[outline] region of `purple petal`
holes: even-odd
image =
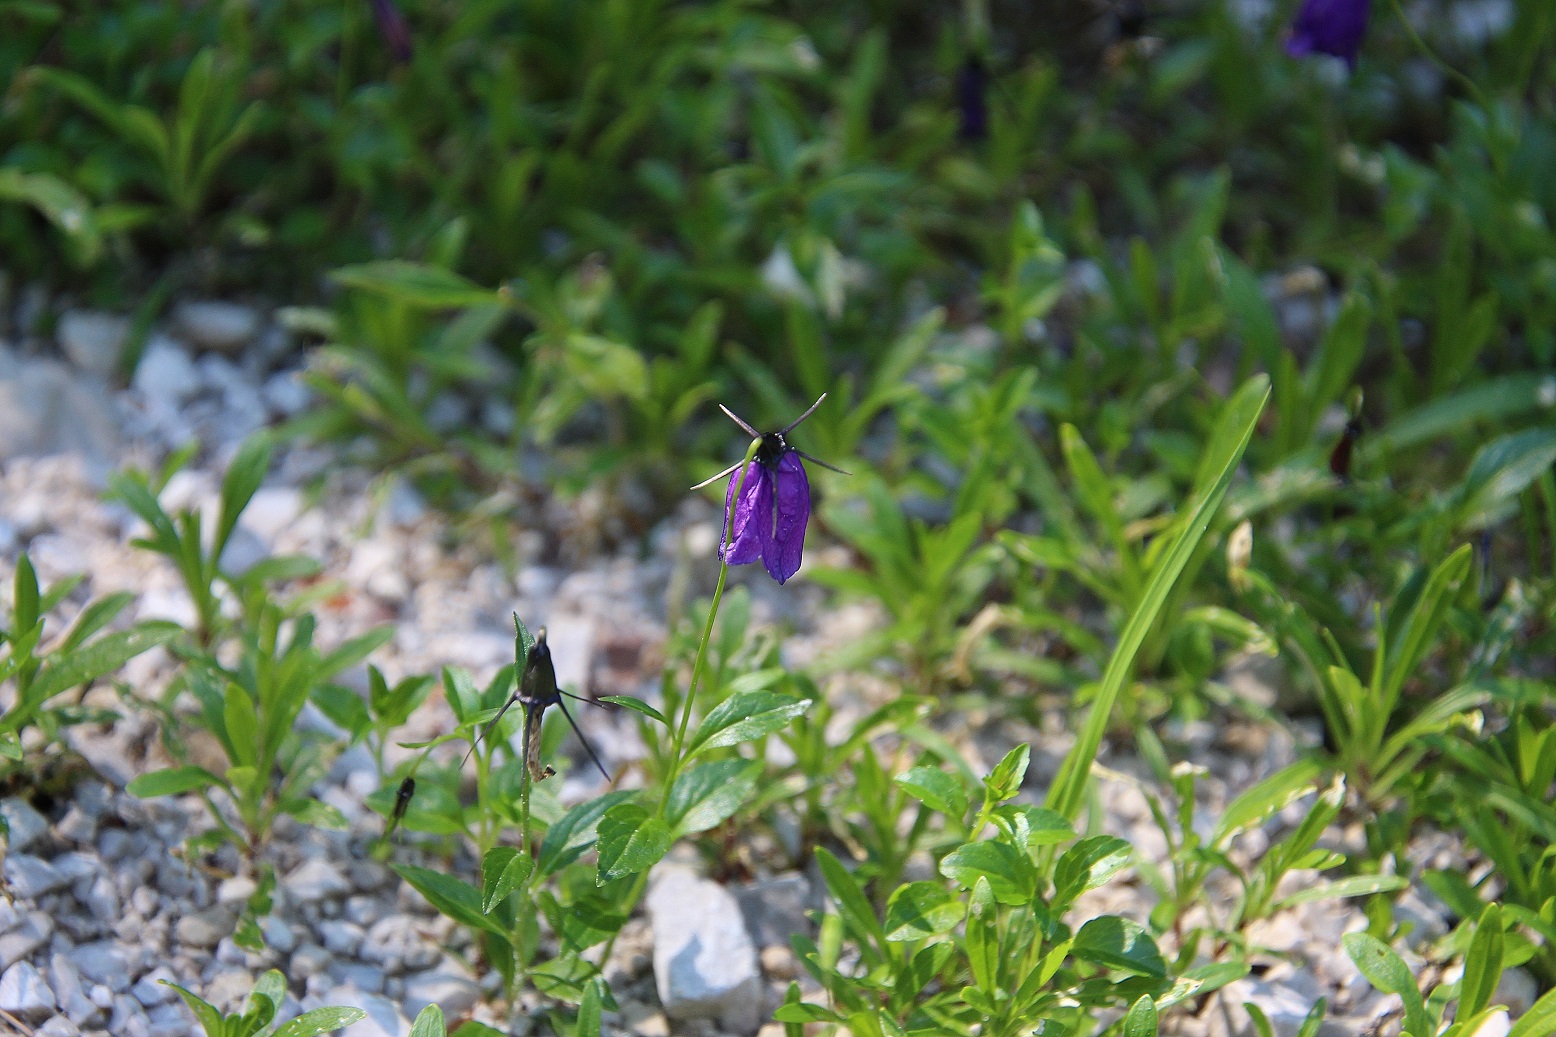
[[[1305,0],[1294,21],[1286,45],[1287,54],[1298,57],[1314,53],[1321,53],[1341,58],[1353,67],[1365,35],[1370,9],[1370,0]]]
[[[811,508],[808,480],[799,456],[791,449],[780,457],[775,473],[776,491],[776,529],[772,542],[763,554],[764,563],[770,575],[781,584],[794,575],[801,565],[804,538]]]
[[[722,557],[731,565],[751,563],[763,556],[772,540],[773,506],[772,474],[760,464],[746,465],[747,473],[742,485],[740,470],[732,474],[726,496],[726,525],[720,544],[723,551],[724,538],[731,538],[728,548]],[[735,497],[737,484],[740,488],[739,501]],[[731,520],[733,524],[732,539],[730,528]]]

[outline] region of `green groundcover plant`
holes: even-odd
[[[1390,0],[1292,0],[1263,15],[1242,4],[829,4],[395,0],[177,4],[3,4],[0,207],[7,337],[31,353],[60,315],[22,285],[45,284],[77,305],[134,311],[120,377],[175,298],[277,297],[314,402],[231,457],[213,511],[166,508],[163,490],[199,447],[107,486],[144,527],[136,544],[172,566],[195,608],[191,624],[126,623],[129,593],[84,601],[73,578],[45,587],[20,549],[0,637],[0,779],[9,794],[70,779],[69,727],[112,720],[100,684],[114,680],[118,708],[152,710],[172,765],[130,782],[136,796],[198,796],[210,821],[185,855],[240,863],[258,879],[235,938],[257,952],[273,898],[277,822],[346,825],[313,791],[340,752],[363,744],[379,769],[377,857],[472,938],[472,965],[496,973],[494,1013],[539,995],[552,1032],[594,1036],[618,1007],[608,964],[659,860],[686,842],[720,875],[738,874],[754,832],[786,867],[814,869],[825,896],[790,946],[803,973],[774,1017],[787,1033],[1155,1035],[1264,963],[1257,924],[1315,899],[1348,898],[1367,920],[1343,950],[1415,1037],[1500,1034],[1499,981],[1516,967],[1544,991],[1508,1037],[1556,1032],[1556,751],[1550,659],[1556,648],[1556,176],[1556,9],[1546,0],[1404,8]],[[712,596],[683,624],[690,565],[677,571],[659,696],[602,699],[637,725],[646,756],[615,773],[583,742],[606,786],[574,803],[559,798],[563,740],[582,736],[544,635],[516,617],[512,665],[389,678],[370,661],[392,628],[321,646],[314,609],[331,590],[315,560],[273,557],[237,572],[227,551],[280,443],[323,442],[418,487],[515,566],[514,535],[560,501],[632,538],[677,510],[696,481],[721,518]],[[795,582],[880,618],[868,635],[799,667],[730,568],[756,563],[792,596]],[[1297,759],[1241,789],[1205,824],[1211,786],[1184,733],[1204,723],[1299,735]],[[232,1017],[179,990],[209,1037],[308,1037],[353,1022],[357,1010],[320,1008],[276,1026],[289,985],[270,971]],[[1432,966],[1423,990],[1398,946],[1397,897],[1419,885],[1437,895],[1455,927],[1414,951]],[[1166,845],[1158,860],[1097,827],[1106,795],[1121,782],[1138,788]],[[1155,902],[1136,919],[1089,911],[1089,899],[1132,873]],[[1054,771],[1018,733],[1057,716],[1075,738]],[[1411,840],[1436,829],[1463,845],[1464,869],[1421,868]],[[165,687],[128,687],[118,671],[155,646],[172,660]],[[432,1007],[416,1018],[413,1037],[501,1033]],[[439,695],[453,728],[410,744],[402,729]],[[729,457],[716,399],[753,418],[743,457]],[[890,699],[859,712],[834,689],[860,677],[886,686]],[[1144,777],[1100,764],[1106,745],[1138,755]],[[976,768],[962,749],[993,732],[1001,746]],[[1316,1036],[1328,1006],[1317,1003],[1297,1034]],[[298,722],[311,704],[339,730]]]

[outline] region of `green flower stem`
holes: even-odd
[[[1413,44],[1427,60],[1446,76],[1462,85],[1471,98],[1484,110],[1488,107],[1483,95],[1475,83],[1466,75],[1447,63],[1424,41],[1407,18],[1399,0],[1391,0],[1391,4],[1398,19]]]
[[[728,571],[727,553],[734,533],[733,516],[726,510],[724,531],[720,552],[720,569],[714,593],[694,664],[690,683],[682,704],[681,715],[673,739],[672,750],[655,815],[663,820],[671,790],[683,764],[683,748],[696,693],[705,664],[716,618],[720,608]],[[629,917],[645,891],[649,873],[646,869],[637,873],[625,902],[627,906],[624,916]],[[761,441],[753,438],[748,448],[737,479],[731,501],[738,501],[754,457]],[[619,928],[607,941],[599,960],[601,973],[609,960],[620,932]]]
[[[696,694],[705,664],[715,622],[721,603],[728,571],[727,553],[734,534],[733,514],[726,512],[724,534],[720,551],[720,569],[710,609],[694,664],[690,684],[682,704],[681,715],[673,743],[670,764],[665,778],[656,816],[662,818],[667,807],[670,791],[684,761],[682,752]],[[756,452],[761,443],[761,439],[753,439],[748,447],[739,474],[731,501],[738,502]]]

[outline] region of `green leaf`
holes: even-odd
[[[347,641],[323,657],[317,665],[318,679],[327,679],[362,662],[377,649],[392,640],[395,631],[392,625],[383,625]]]
[[[34,567],[27,552],[19,554],[14,580],[13,614],[14,636],[19,638],[34,627],[41,617],[39,585]]]
[[[637,790],[618,790],[573,807],[548,829],[541,846],[537,864],[540,876],[550,875],[578,858],[596,839],[597,826],[602,816],[615,805],[631,800],[638,795]]]
[[[636,803],[622,803],[610,808],[598,822],[598,841],[599,861],[597,882],[601,885],[618,878],[645,871],[661,860],[671,844],[671,832],[664,822]]]
[[[980,876],[975,882],[968,902],[965,930],[965,945],[970,967],[977,987],[990,996],[997,990],[1000,961],[998,921],[998,907],[987,879]]]
[[[842,917],[860,938],[874,940],[874,948],[863,944],[861,949],[872,951],[884,942],[884,935],[873,908],[855,877],[836,856],[823,847],[816,847],[816,859],[829,891],[838,903]]]
[[[1004,842],[986,840],[965,844],[943,858],[939,866],[940,873],[967,889],[973,888],[980,877],[986,879],[994,898],[1001,903],[1015,906],[1028,904],[1035,894],[1037,877],[1031,861],[1023,852]]]
[[[1478,920],[1468,951],[1465,956],[1459,1001],[1456,1017],[1471,1018],[1487,1007],[1501,977],[1504,951],[1504,936],[1500,909],[1497,904],[1489,904]]]
[[[136,598],[131,592],[119,592],[94,601],[81,611],[58,650],[65,653],[71,652],[104,627]]]
[[[1512,1025],[1507,1037],[1547,1037],[1556,1032],[1556,989],[1544,994],[1519,1020]]]
[[[423,1008],[416,1018],[412,1026],[409,1037],[446,1037],[446,1027],[444,1018],[441,1008],[435,1004],[430,1004]]]
[[[1235,798],[1226,808],[1209,842],[1211,846],[1222,847],[1230,838],[1261,825],[1285,807],[1315,790],[1315,783],[1322,770],[1321,764],[1314,758],[1292,764],[1257,783]]]
[[[49,173],[28,173],[12,168],[0,168],[0,199],[19,202],[33,207],[67,237],[75,260],[82,266],[93,265],[102,253],[102,235],[90,201],[70,184]]]
[[[639,713],[669,728],[670,723],[658,710],[640,699],[629,696],[602,696],[597,701],[621,706]]]
[[[1094,455],[1074,426],[1065,423],[1060,429],[1061,450],[1081,502],[1097,521],[1106,537],[1118,554],[1123,574],[1126,599],[1132,601],[1138,592],[1142,577],[1134,548],[1125,534],[1123,521],[1118,512],[1113,488],[1102,471]]]
[[[1224,498],[1269,395],[1269,378],[1259,375],[1245,383],[1227,403],[1203,455],[1190,504],[1182,520],[1175,524],[1170,549],[1154,567],[1150,580],[1110,658],[1082,733],[1061,765],[1045,804],[1073,821],[1078,814],[1091,770],[1114,706],[1130,678],[1136,656]]]
[[[1030,759],[1030,744],[1022,743],[1011,749],[984,782],[992,801],[1001,802],[1014,798],[1020,791]]]
[[[597,977],[585,986],[583,996],[579,1006],[575,1031],[576,1037],[601,1037],[602,1015],[601,980]]]
[[[390,867],[416,889],[439,911],[450,918],[477,930],[482,930],[506,943],[509,936],[501,926],[482,911],[482,900],[480,892],[460,879],[416,866],[394,863]]]
[[[331,273],[331,278],[341,285],[377,294],[413,307],[425,309],[446,309],[498,304],[503,300],[497,293],[480,287],[450,270],[401,260],[384,260],[340,268]]]
[[[1125,1018],[1123,1028],[1123,1037],[1158,1037],[1158,1014],[1156,1006],[1150,995],[1141,995],[1131,1007]]]
[[[45,667],[28,691],[28,700],[41,703],[59,693],[87,684],[119,669],[132,658],[154,647],[168,643],[182,635],[183,631],[172,623],[145,624],[136,629],[106,636]]]
[[[1401,996],[1405,1007],[1404,1029],[1412,1035],[1429,1035],[1434,1032],[1420,992],[1408,967],[1396,953],[1381,941],[1365,932],[1346,933],[1341,939],[1344,949],[1363,976],[1380,991]]]
[[[352,1007],[322,1007],[310,1011],[292,1020],[276,1030],[272,1037],[318,1037],[348,1026],[366,1018],[366,1012],[361,1009]]]
[[[1463,483],[1461,500],[1457,510],[1458,528],[1468,531],[1478,530],[1499,520],[1504,510],[1537,478],[1556,464],[1556,429],[1542,428],[1510,434],[1488,443],[1477,452]]]
[[[1279,900],[1276,904],[1277,908],[1330,899],[1341,899],[1395,891],[1409,887],[1410,883],[1405,877],[1396,875],[1356,875],[1328,882],[1315,883]]]
[[[304,799],[286,803],[283,808],[284,812],[304,823],[314,827],[335,831],[345,831],[350,829],[350,822],[339,809],[331,805],[315,799]]]
[[[125,790],[138,798],[152,798],[179,794],[223,785],[222,780],[206,769],[196,766],[181,766],[140,775],[130,781]]]
[[[505,1033],[482,1023],[471,1020],[464,1023],[454,1032],[453,1037],[509,1037]]]
[[[1120,969],[1155,978],[1166,978],[1167,966],[1156,945],[1144,928],[1133,921],[1115,916],[1102,916],[1085,923],[1078,932],[1071,948],[1071,954],[1075,957],[1111,968]]]
[[[900,942],[927,939],[949,931],[962,921],[965,911],[963,905],[937,882],[920,881],[907,884],[894,891],[888,901],[885,925],[886,940]]]
[[[1360,458],[1369,461],[1470,428],[1482,422],[1492,424],[1507,422],[1528,413],[1548,410],[1547,395],[1556,389],[1556,375],[1543,372],[1511,375],[1483,380],[1468,389],[1430,402],[1398,418],[1377,435],[1369,436],[1359,449]]]
[[[1316,1037],[1318,1031],[1322,1024],[1327,1008],[1327,998],[1320,997],[1308,1012],[1299,1028],[1296,1037]]]
[[[195,1015],[208,1037],[224,1037],[224,1022],[221,1015],[215,1007],[185,988],[165,980],[158,980],[163,985],[168,986],[176,991]]]
[[[243,687],[233,682],[228,686],[224,700],[223,721],[226,734],[226,743],[231,747],[234,764],[252,768],[257,766],[259,750],[258,718],[254,702]]]
[[[1101,886],[1130,862],[1131,845],[1122,839],[1111,836],[1094,836],[1079,841],[1062,855],[1057,862],[1054,875],[1054,903],[1056,907],[1067,906],[1083,892]]]
[[[812,703],[810,699],[799,699],[769,691],[738,692],[714,707],[701,722],[686,751],[688,757],[710,748],[728,746],[760,738],[786,727],[792,719],[804,713]]]
[[[933,809],[959,822],[964,822],[970,805],[970,798],[965,786],[958,777],[948,774],[938,767],[925,765],[916,767],[896,777],[895,782],[910,794]]]
[[[1403,685],[1429,649],[1451,606],[1454,593],[1468,572],[1473,556],[1471,545],[1463,544],[1432,572],[1410,612],[1401,634],[1390,647],[1386,664],[1386,675],[1381,694],[1383,716],[1391,714]]]
[[[683,772],[676,780],[671,790],[667,806],[667,818],[673,830],[673,839],[714,828],[736,812],[754,793],[763,770],[762,762],[733,759],[699,765]]]
[[[533,861],[529,856],[512,847],[496,847],[487,851],[483,860],[483,893],[482,912],[488,914],[511,893],[525,884],[533,869]]]
[[[268,472],[271,458],[271,446],[268,436],[261,434],[250,437],[244,442],[230,464],[221,485],[219,520],[213,551],[215,557],[220,558],[238,521],[242,511],[246,508]]]

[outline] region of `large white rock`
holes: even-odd
[[[34,1017],[48,1014],[54,1010],[56,1003],[54,994],[37,969],[30,962],[20,961],[8,968],[0,978],[0,1009],[21,1016]]]
[[[754,1034],[757,1027],[762,993],[756,953],[735,897],[718,884],[702,878],[683,866],[670,865],[657,868],[646,902],[653,930],[653,962],[658,995],[667,1014],[678,1019],[717,1018],[725,1030]]]
[[[174,312],[174,321],[185,336],[192,342],[201,347],[223,353],[237,353],[253,339],[259,328],[259,314],[249,306],[223,301],[187,301],[178,304]]]
[[[4,817],[9,829],[8,846],[11,851],[24,851],[48,831],[48,822],[30,803],[19,797],[10,797],[0,801],[0,817]]]
[[[106,387],[100,380],[76,374],[64,363],[47,359],[19,359],[0,346],[0,461],[18,457],[38,457],[69,453],[79,455],[97,464],[111,463],[118,445],[119,432]]]
[[[128,317],[103,312],[86,310],[69,310],[62,315],[56,328],[56,337],[67,358],[79,370],[107,379],[115,375],[130,328]]]
[[[195,396],[202,389],[202,381],[192,359],[177,341],[165,335],[154,335],[147,345],[137,365],[131,385],[144,396],[150,405],[176,409],[178,405]]]
[[[343,1037],[406,1037],[410,1030],[410,1022],[389,999],[380,995],[362,991],[348,984],[332,989],[322,1003],[336,1006],[360,1008],[367,1016],[342,1031]]]
[[[344,895],[350,891],[350,885],[335,865],[321,859],[313,859],[305,862],[288,875],[280,884],[286,895],[292,902],[303,903]]]
[[[430,1004],[438,1004],[447,1016],[456,1017],[466,1014],[479,1002],[481,995],[480,988],[463,969],[451,960],[446,961],[432,971],[416,973],[405,977],[402,1004],[407,1014],[413,1017]]]

